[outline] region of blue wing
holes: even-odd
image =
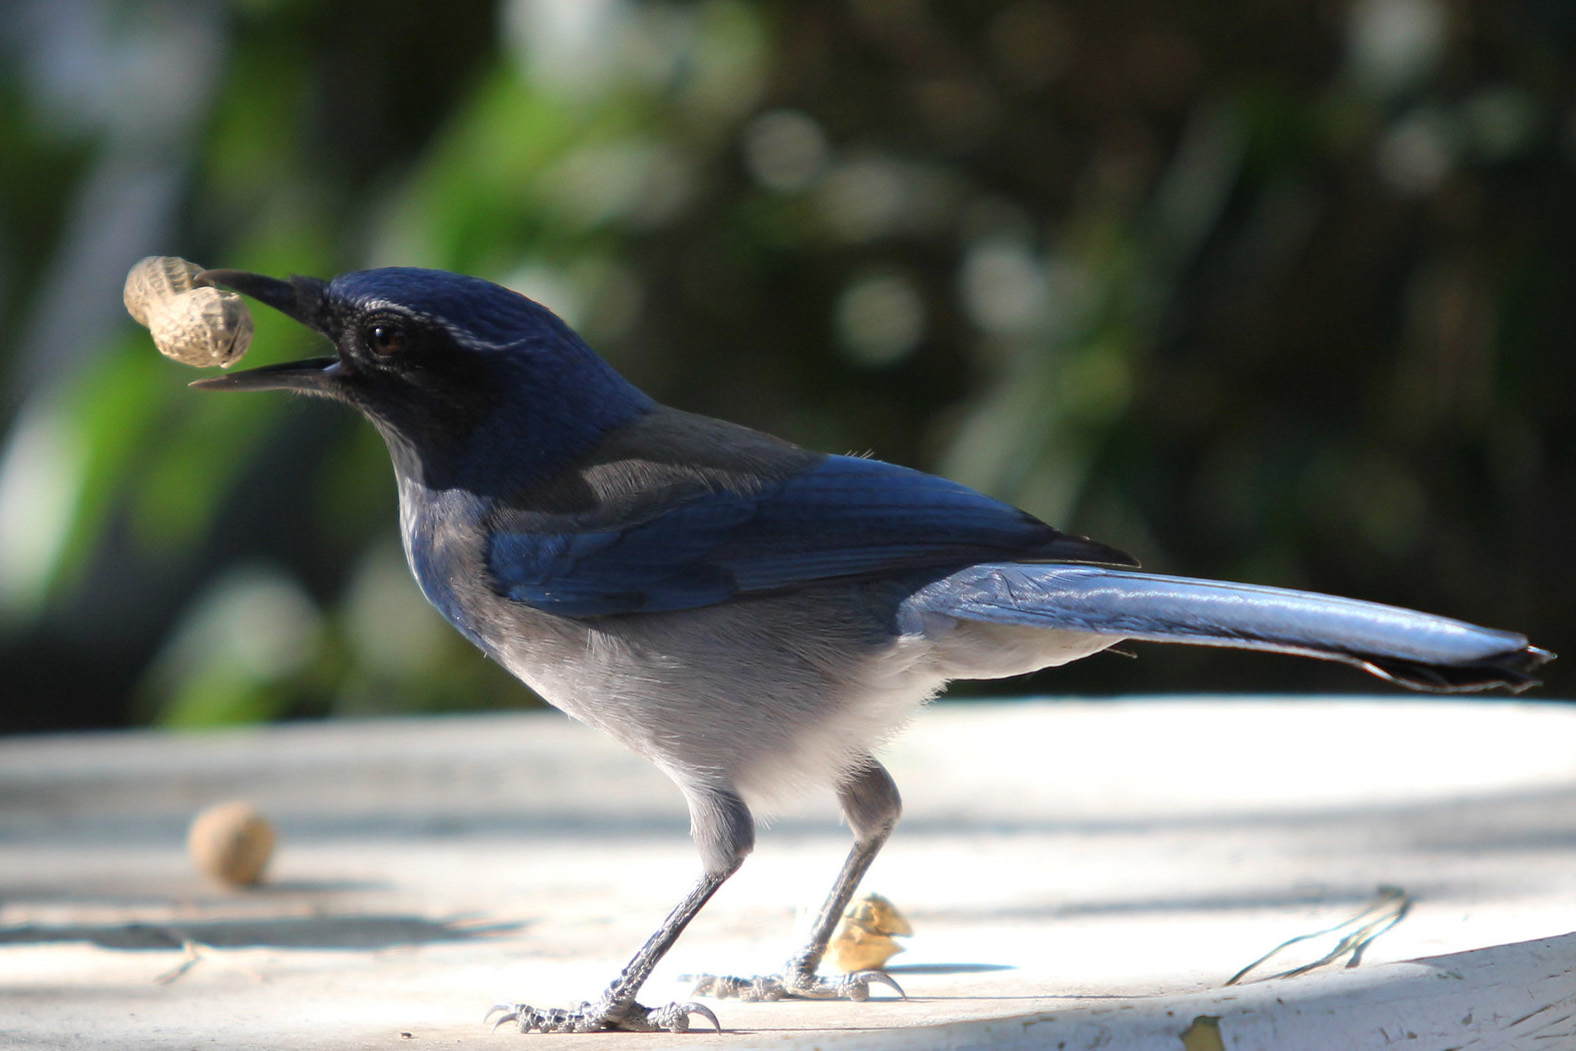
[[[785,589],[827,579],[865,577],[987,560],[1034,559],[1129,563],[1132,559],[1106,546],[1063,534],[1025,513],[951,481],[878,461],[831,455],[800,472],[751,487],[692,490],[625,525],[564,531],[517,530],[494,533],[487,562],[500,590],[514,600],[571,618],[683,609],[717,603],[739,594]]]

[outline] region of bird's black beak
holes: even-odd
[[[283,280],[240,270],[216,269],[199,272],[193,279],[196,284],[224,287],[258,300],[331,339],[334,335],[327,329],[324,308],[324,283],[316,279],[299,277]],[[267,366],[195,380],[189,386],[209,390],[289,390],[307,393],[328,393],[342,378],[343,369],[339,357],[330,356]]]
[[[287,390],[305,393],[329,393],[335,386],[343,372],[338,357],[324,357],[259,367],[254,369],[202,378],[188,383],[189,387],[208,390]]]

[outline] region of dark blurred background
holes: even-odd
[[[510,2],[7,0],[0,12],[0,730],[17,730],[503,707],[529,702],[525,691],[454,635],[421,601],[399,554],[391,470],[373,429],[337,407],[274,396],[219,396],[186,390],[194,371],[162,359],[119,303],[125,270],[143,254],[181,254],[207,265],[318,275],[386,263],[453,268],[501,281],[547,303],[657,398],[834,451],[863,451],[956,478],[1139,555],[1151,569],[1336,591],[1528,631],[1540,645],[1569,650],[1576,588],[1576,364],[1576,4],[1447,0],[781,0],[767,3],[514,0]],[[1382,686],[1349,669],[1288,659],[1148,646],[1024,680],[957,692],[1371,691]],[[250,365],[322,352],[304,331],[260,308]],[[1568,672],[1554,664],[1544,696],[1568,696]]]

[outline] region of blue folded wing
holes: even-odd
[[[488,559],[494,579],[509,598],[561,616],[585,617],[632,612],[691,608],[723,601],[739,590],[731,575],[707,559],[709,554],[728,534],[749,518],[753,509],[747,501],[729,493],[718,493],[687,503],[643,524],[617,529],[551,534],[528,532],[498,534],[492,538]]]
[[[518,531],[497,533],[491,540],[487,562],[500,589],[512,599],[552,613],[574,617],[684,609],[721,602],[737,594],[784,589],[826,579],[875,576],[931,567],[959,566],[986,559],[1054,559],[1129,563],[1127,556],[1099,544],[1062,534],[1027,514],[956,483],[878,461],[832,455],[803,472],[746,491],[715,489],[688,493],[624,526],[567,532]]]

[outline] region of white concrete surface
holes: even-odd
[[[724,1035],[490,1036],[480,1017],[498,999],[563,1006],[598,993],[696,874],[678,793],[644,763],[555,714],[331,724],[183,736],[142,733],[0,740],[0,1048],[419,1048],[549,1041],[560,1047],[1048,1047],[1121,1049],[1576,1048],[1576,707],[1557,703],[1429,701],[1403,697],[1378,700],[1151,699],[1076,703],[944,704],[926,713],[885,755],[908,803],[905,821],[866,881],[905,911],[917,932],[892,969],[912,999],[853,1003],[715,1004]],[[788,952],[848,845],[828,796],[776,816],[749,862],[694,924],[646,989],[645,1002],[685,997],[682,972],[771,970]],[[242,893],[206,885],[184,855],[185,825],[201,806],[230,797],[251,799],[277,824],[281,843],[267,884]],[[1228,975],[1288,938],[1332,925],[1364,908],[1381,884],[1404,887],[1416,905],[1366,950],[1361,966],[1224,988]]]

